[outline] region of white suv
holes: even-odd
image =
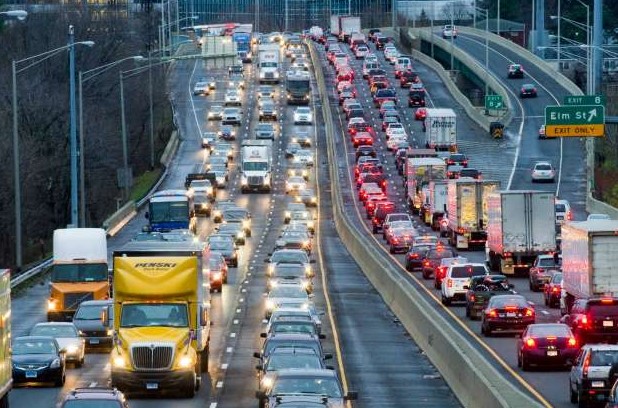
[[[618,362],[618,345],[598,344],[586,344],[582,348],[571,369],[569,380],[570,401],[573,403],[579,403],[579,406],[586,406],[596,400],[599,396],[603,397],[607,397],[612,389],[612,385],[608,377],[612,364]]]
[[[468,263],[466,264],[451,264],[448,268],[441,284],[441,300],[444,305],[449,305],[454,300],[465,300],[465,296],[468,289],[471,277],[474,276],[488,275],[489,271],[485,265],[481,263]]]
[[[572,212],[570,204],[567,200],[559,200],[561,199],[555,201],[555,208],[556,224],[563,224],[567,221],[572,221]]]

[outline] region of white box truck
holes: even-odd
[[[487,226],[487,261],[491,269],[511,276],[522,269],[527,274],[537,255],[553,253],[556,249],[555,218],[555,193],[529,190],[498,191],[489,196],[488,203],[489,216]]]
[[[618,220],[592,220],[590,221],[565,223],[562,227],[562,264],[563,280],[562,289],[566,292],[565,301],[567,310],[570,311],[573,301],[579,298],[587,298],[597,296],[618,296],[618,275],[615,268],[618,263]]]
[[[406,190],[407,202],[412,212],[419,214],[423,203],[422,194],[422,190],[430,181],[443,180],[446,178],[446,165],[444,160],[434,157],[422,157],[416,158],[406,158],[404,174],[405,174],[406,184],[405,183]]]
[[[488,217],[488,195],[500,189],[500,182],[488,180],[460,179],[458,180],[449,180],[448,184],[447,213],[448,224],[447,225],[449,241],[456,249],[484,249],[487,235],[486,229]]]
[[[430,181],[429,184],[426,205],[424,209],[424,220],[426,224],[431,226],[432,230],[436,231],[440,229],[440,224],[447,211],[448,185],[447,181]]]
[[[340,17],[342,16],[336,15],[331,15],[330,18],[330,34],[333,36],[339,37],[340,29]]]
[[[244,140],[241,145],[241,192],[244,194],[253,191],[270,193],[272,184],[272,140]]]
[[[260,83],[279,83],[280,77],[280,47],[278,43],[259,44],[258,63],[258,74]]]
[[[340,25],[339,40],[343,42],[349,42],[350,37],[352,33],[361,33],[361,22],[360,17],[356,16],[341,16],[340,19]]]
[[[423,125],[423,130],[427,133],[426,148],[434,148],[439,151],[446,151],[457,152],[457,131],[456,127],[457,119],[456,113],[451,108],[428,108],[426,116]]]

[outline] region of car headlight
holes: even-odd
[[[215,210],[214,212],[214,216],[217,217],[221,217],[221,215],[222,215],[220,210]]]
[[[311,267],[310,266],[306,266],[305,269],[305,275],[308,276],[313,276],[313,272]]]
[[[50,364],[50,368],[59,368],[60,366],[60,359],[56,358]]]
[[[317,202],[317,197],[311,197],[311,202]]]
[[[212,187],[208,187],[207,190],[207,194],[213,194],[213,189]]]
[[[106,331],[106,335],[109,336],[113,336],[114,332],[114,330],[113,329],[109,329]]]
[[[244,238],[244,233],[241,231],[237,233],[237,238]]]
[[[285,214],[285,218],[289,218],[291,217],[291,213],[288,211],[286,211]]]
[[[222,278],[222,273],[220,272],[216,272],[212,274],[211,275],[211,280],[216,281],[220,281]]]
[[[272,264],[268,266],[267,273],[270,276],[272,276],[274,272],[274,264],[273,266]]]
[[[272,310],[274,309],[276,305],[275,304],[272,300],[268,299],[266,301],[266,309],[268,310]]]
[[[308,221],[307,224],[308,228],[313,228],[314,226],[314,222],[312,221]]]
[[[279,72],[277,71],[274,72],[274,77],[277,78],[279,77]]]
[[[272,289],[273,288],[278,286],[278,281],[277,281],[273,279],[269,279],[269,285]]]
[[[71,344],[66,347],[66,350],[67,354],[75,354],[77,353],[79,349],[77,345]]]
[[[248,184],[248,180],[247,180],[246,176],[242,176],[241,179],[241,185],[246,186]]]
[[[126,361],[124,357],[122,356],[116,356],[115,358],[114,356],[113,363],[114,367],[122,368],[126,366]]]
[[[182,356],[179,360],[179,366],[183,368],[188,368],[193,366],[193,360],[190,356],[186,355],[184,356]]]
[[[303,289],[306,290],[308,289],[310,285],[308,281],[303,281],[302,284]]]
[[[57,310],[58,306],[57,301],[56,299],[49,299],[47,303],[47,307],[48,311],[53,311]]]
[[[270,377],[264,377],[262,381],[262,387],[266,389],[267,389],[273,386],[273,379]]]

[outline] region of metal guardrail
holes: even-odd
[[[26,281],[35,276],[41,273],[47,269],[52,263],[52,258],[48,258],[40,263],[36,266],[21,273],[15,277],[11,276],[11,290],[17,287]]]

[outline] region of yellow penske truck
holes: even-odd
[[[10,269],[0,269],[0,363],[0,408],[9,408],[9,391],[11,390],[13,382],[12,377],[12,365],[10,348],[11,346],[11,294],[10,273]]]
[[[113,314],[114,344],[111,354],[111,385],[125,392],[139,391],[157,393],[171,392],[182,397],[193,397],[198,389],[202,380],[202,374],[207,375],[210,337],[210,295],[207,272],[209,251],[207,244],[189,234],[185,234],[170,240],[133,240],[113,254]],[[111,310],[104,310],[102,318],[105,325],[109,327]]]

